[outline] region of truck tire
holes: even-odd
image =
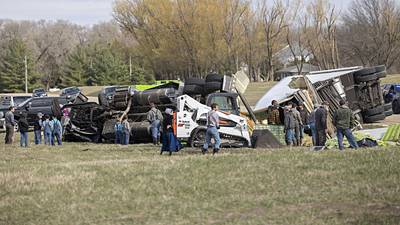
[[[355,78],[368,75],[373,74],[377,71],[376,70],[375,68],[365,68],[361,69],[361,70],[354,73],[354,76]]]
[[[392,103],[388,103],[384,105],[384,111],[392,110]]]
[[[371,74],[369,75],[357,76],[355,80],[356,80],[357,83],[363,82],[374,81],[372,80],[377,80],[378,78],[377,74]]]
[[[189,140],[190,147],[194,148],[198,148],[203,146],[205,142],[206,129],[196,129],[192,134]]]
[[[386,71],[382,71],[375,74],[376,75],[378,79],[386,77],[387,75]]]
[[[400,101],[398,100],[394,100],[392,103],[392,107],[394,114],[400,114]]]
[[[224,76],[219,74],[208,74],[206,77],[206,82],[221,82],[222,84]]]
[[[375,73],[377,73],[381,72],[386,71],[386,66],[384,65],[381,65],[373,67],[375,68]]]
[[[208,94],[218,91],[220,91],[222,87],[222,83],[220,82],[207,82],[204,87],[205,93]]]
[[[384,120],[386,116],[385,115],[384,113],[380,113],[382,114],[371,115],[373,116],[364,117],[364,122],[367,123],[372,123],[382,120]]]
[[[183,91],[184,94],[191,95],[199,95],[203,94],[203,88],[204,90],[203,86],[197,85],[185,85]]]
[[[383,106],[377,106],[377,107],[370,109],[365,110],[362,112],[365,118],[366,117],[367,117],[378,114],[382,114],[385,111]]]
[[[385,116],[387,117],[393,115],[393,111],[391,109],[389,110],[384,112]]]
[[[203,86],[205,84],[205,80],[200,78],[187,78],[185,81],[185,85],[194,85]]]

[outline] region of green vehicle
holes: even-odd
[[[135,90],[142,91],[156,87],[162,85],[170,83],[174,83],[178,84],[182,81],[178,80],[158,80],[153,84],[139,85],[135,85],[133,86]]]

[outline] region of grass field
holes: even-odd
[[[0,149],[0,224],[398,224],[400,220],[400,147],[339,152],[335,151],[312,152],[307,149],[278,150],[260,149],[223,150],[216,156],[199,154],[197,149],[185,149],[171,156],[158,154],[158,149],[148,145],[131,145],[125,148],[113,145],[100,145],[79,143],[66,143],[61,147],[33,146],[25,150],[15,146],[6,146],[1,142]],[[0,134],[2,140],[5,134]]]
[[[392,74],[394,75],[389,75],[386,77],[381,79],[381,83],[384,84],[399,83],[400,83],[400,74]]]

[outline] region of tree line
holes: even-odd
[[[394,73],[400,70],[400,4],[394,0],[353,0],[346,9],[338,9],[330,0],[282,0],[268,1],[246,0],[116,0],[113,4],[113,12],[114,20],[89,27],[84,27],[64,21],[51,22],[47,21],[18,21],[4,20],[0,21],[0,92],[23,91],[24,81],[24,56],[28,58],[29,89],[40,86],[48,88],[56,86],[130,84],[151,82],[155,79],[184,79],[188,77],[202,77],[211,72],[227,74],[244,67],[251,79],[257,81],[274,79],[274,72],[288,65],[295,65],[301,73],[304,62],[308,62],[322,69],[331,69],[346,66],[360,66],[385,65]],[[286,62],[278,59],[284,49],[290,53]]]

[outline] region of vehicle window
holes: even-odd
[[[115,92],[116,88],[117,87],[109,87],[111,88],[107,88],[105,91],[106,95],[107,94],[114,92]]]
[[[29,96],[19,96],[17,97],[13,97],[15,107],[16,106],[17,106],[19,105],[28,99],[32,98]]]
[[[215,103],[218,104],[219,107],[221,111],[223,111],[230,112],[234,110],[233,107],[232,98],[223,96],[215,96],[217,97],[213,97],[211,101],[211,104]]]

